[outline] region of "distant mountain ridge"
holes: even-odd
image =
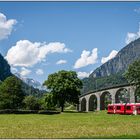
[[[15,75],[23,81],[28,85],[40,90],[46,90],[46,86],[45,88],[42,84],[41,86],[41,83],[33,79],[25,77],[23,77],[18,73],[13,74]]]
[[[138,59],[140,59],[140,38],[136,39],[138,40],[133,41],[127,45],[122,49],[121,49],[115,57],[102,65],[96,69],[90,74],[88,78],[83,79],[83,84],[84,86],[82,92],[85,93],[89,91],[98,89],[103,88],[105,88],[121,84],[126,84],[127,82],[128,81],[124,78],[123,74],[127,69],[129,65],[133,62]]]

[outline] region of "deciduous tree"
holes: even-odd
[[[68,71],[62,70],[57,73],[52,74],[48,76],[48,79],[44,82],[44,86],[45,84],[49,90],[50,88],[51,93],[52,93],[54,98],[56,99],[59,104],[61,108],[62,113],[63,112],[65,103],[66,101],[70,103],[78,104],[78,97],[80,94],[80,90],[82,87],[82,82],[77,76],[76,72],[72,71]]]
[[[0,86],[0,108],[3,109],[13,109],[20,108],[21,106],[22,101],[24,97],[24,93],[22,89],[22,84],[21,80],[20,80],[16,77],[15,76],[11,76],[9,77],[5,80],[4,81]]]
[[[135,61],[130,65],[129,65],[128,69],[125,74],[124,74],[130,84],[132,84],[136,86],[136,96],[140,96],[140,59]]]
[[[31,95],[28,96],[27,95],[23,101],[25,108],[29,110],[38,110],[39,109],[39,105],[38,100],[37,98]]]

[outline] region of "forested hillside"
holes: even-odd
[[[2,81],[6,79],[8,77],[12,75],[10,71],[10,67],[6,60],[5,60],[1,54],[0,55],[0,80]]]
[[[101,89],[114,86],[125,84],[127,83],[127,81],[124,77],[123,75],[124,73],[127,69],[130,64],[136,60],[140,58],[140,38],[132,42],[119,51],[117,55],[112,59],[102,65],[95,70],[90,74],[88,78],[83,79],[83,83],[84,87],[83,86],[82,94],[83,94],[90,91]]]

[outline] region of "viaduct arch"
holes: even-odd
[[[107,109],[107,104],[110,103],[123,103],[121,102],[135,103],[135,92],[136,88],[134,86],[130,85],[121,85],[123,86],[118,86],[110,88],[108,88],[92,92],[90,92],[86,94],[80,96],[79,99],[79,108],[78,106],[79,111],[83,111],[87,112],[97,110],[103,110]]]

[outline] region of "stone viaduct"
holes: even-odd
[[[119,96],[123,90],[124,91],[127,93],[128,97],[127,102],[131,103],[135,103],[135,90],[136,88],[134,86],[130,85],[121,85],[123,86],[118,86],[110,88],[108,88],[92,92],[90,92],[80,96],[79,99],[79,103],[78,110],[80,111],[84,111],[86,112],[96,110],[104,110],[105,108],[105,96],[106,94],[110,95],[110,100],[112,104],[117,103],[119,103],[119,99],[118,101]]]

